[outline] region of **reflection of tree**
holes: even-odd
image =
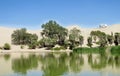
[[[10,54],[5,54],[4,57],[5,60],[9,60],[10,58]]]
[[[48,54],[44,56],[40,55],[38,56],[34,55],[30,55],[27,57],[21,56],[21,58],[16,59],[12,60],[12,68],[14,72],[19,73],[26,74],[27,71],[31,69],[37,68],[38,66],[38,60],[41,64],[41,68],[43,72],[43,76],[59,76],[65,74],[67,72],[80,72],[82,68],[82,67],[84,64],[84,57],[83,59],[82,54],[72,53],[71,52],[70,56],[66,56],[68,55],[64,53],[60,54],[59,53],[57,57],[57,54],[53,53],[50,54]],[[107,65],[112,66],[120,67],[120,56],[110,56],[108,57],[104,55],[99,55],[96,59],[95,57],[94,59],[92,54],[89,54],[88,57],[88,62],[91,67],[94,71],[94,69],[96,70],[105,68]]]
[[[38,64],[38,61],[36,56],[34,55],[29,55],[29,57],[28,58],[21,56],[21,58],[16,59],[12,60],[12,69],[15,71],[13,72],[19,73],[26,74],[27,70],[35,68],[37,68]]]
[[[84,60],[82,56],[79,56],[79,54],[72,54],[70,58],[70,70],[73,72],[80,72],[81,68],[81,67],[84,63]]]
[[[110,56],[108,59],[108,65],[113,67],[114,65],[114,60],[113,56]]]
[[[90,65],[92,69],[101,69],[106,67],[107,63],[107,57],[106,56],[102,56],[100,55],[98,59],[100,60],[98,62],[95,58],[94,62],[92,58],[94,57],[91,56],[87,56],[89,57],[88,60]]]
[[[90,64],[94,63],[93,62],[92,54],[89,54],[88,57],[88,63]]]
[[[68,69],[66,64],[65,63],[65,58],[64,57],[60,58],[56,58],[53,56],[49,55],[43,58],[44,59],[41,58],[42,61],[41,61],[43,65],[42,68],[44,73],[43,76],[58,76],[64,74],[66,72],[67,72]]]
[[[120,56],[115,56],[115,64],[118,69],[120,66]]]

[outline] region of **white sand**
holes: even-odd
[[[111,32],[115,33],[116,32],[120,32],[120,24],[116,24],[114,25],[108,26],[105,28],[90,28],[92,29],[85,28],[81,28],[78,26],[68,26],[67,29],[69,30],[75,27],[76,27],[76,28],[81,30],[81,35],[85,36],[84,37],[84,45],[82,46],[86,46],[87,42],[87,39],[89,35],[90,37],[90,33],[93,29],[93,31],[98,30],[105,32],[107,34],[111,34]],[[4,45],[4,43],[8,43],[12,45],[10,46],[12,46],[12,50],[21,50],[20,47],[21,46],[16,46],[11,44],[11,35],[12,34],[14,30],[17,30],[15,28],[11,28],[3,27],[0,26],[0,47]],[[26,32],[33,33],[34,33],[38,35],[39,39],[39,40],[43,37],[41,36],[40,35],[41,30],[29,30]],[[27,50],[26,48],[25,50]]]

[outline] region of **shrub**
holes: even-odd
[[[11,46],[7,43],[5,43],[3,47],[4,50],[10,50],[11,48]]]
[[[36,43],[33,43],[28,45],[29,49],[35,49],[36,47]]]
[[[56,50],[57,51],[61,50],[65,50],[65,47],[61,46],[62,47],[57,47],[50,49],[52,50]]]
[[[113,46],[111,49],[111,54],[119,54],[120,56],[120,46]]]
[[[84,53],[99,53],[97,54],[105,53],[105,49],[107,48],[102,48],[96,47],[92,48],[84,47],[79,47],[81,48],[77,48],[73,49],[73,52]]]
[[[19,47],[22,49],[24,49],[24,46],[22,45]]]

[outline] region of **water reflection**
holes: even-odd
[[[24,55],[23,55],[19,58],[13,59],[12,62],[12,70],[16,73],[26,74],[28,70],[37,69],[39,65],[41,66],[41,70],[39,70],[43,72],[43,76],[56,76],[63,75],[70,72],[79,73],[80,73],[83,68],[83,66],[87,65],[85,63],[85,61],[84,63],[86,57],[82,57],[84,56],[82,54],[72,53],[69,55],[68,55],[64,53],[59,54],[52,53],[48,54],[44,55],[46,56],[31,54],[30,53],[28,57],[24,57]],[[87,62],[90,67],[94,70],[100,70],[106,68],[108,66],[120,68],[120,56],[113,56],[99,55],[93,56],[95,55],[89,54],[87,56]]]
[[[88,62],[90,65],[92,69],[101,69],[106,67],[107,63],[107,57],[102,55],[98,55],[98,57],[94,58],[93,59],[92,55],[91,53],[88,57]]]
[[[38,63],[37,56],[34,54],[31,55],[30,53],[29,57],[24,57],[22,54],[21,58],[17,58],[12,60],[12,68],[14,72],[19,73],[26,74],[27,70],[33,69],[38,67]]]
[[[10,59],[10,54],[4,54],[4,58],[6,61]]]

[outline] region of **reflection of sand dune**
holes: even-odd
[[[99,30],[104,32],[108,34],[111,34],[111,32],[115,33],[116,32],[120,32],[120,24],[115,24],[117,25],[108,26],[105,28],[89,28],[91,29],[85,28],[81,28],[78,26],[70,26],[66,28],[69,30],[75,27],[76,27],[76,28],[81,30],[81,33],[84,37],[84,47],[87,43],[87,38],[92,30]],[[0,46],[3,46],[4,42],[5,44],[6,42],[11,44],[11,35],[15,29],[16,28],[14,28],[0,27]],[[32,33],[36,33],[38,35],[39,39],[41,38],[40,34],[41,30],[28,30],[28,32]]]

